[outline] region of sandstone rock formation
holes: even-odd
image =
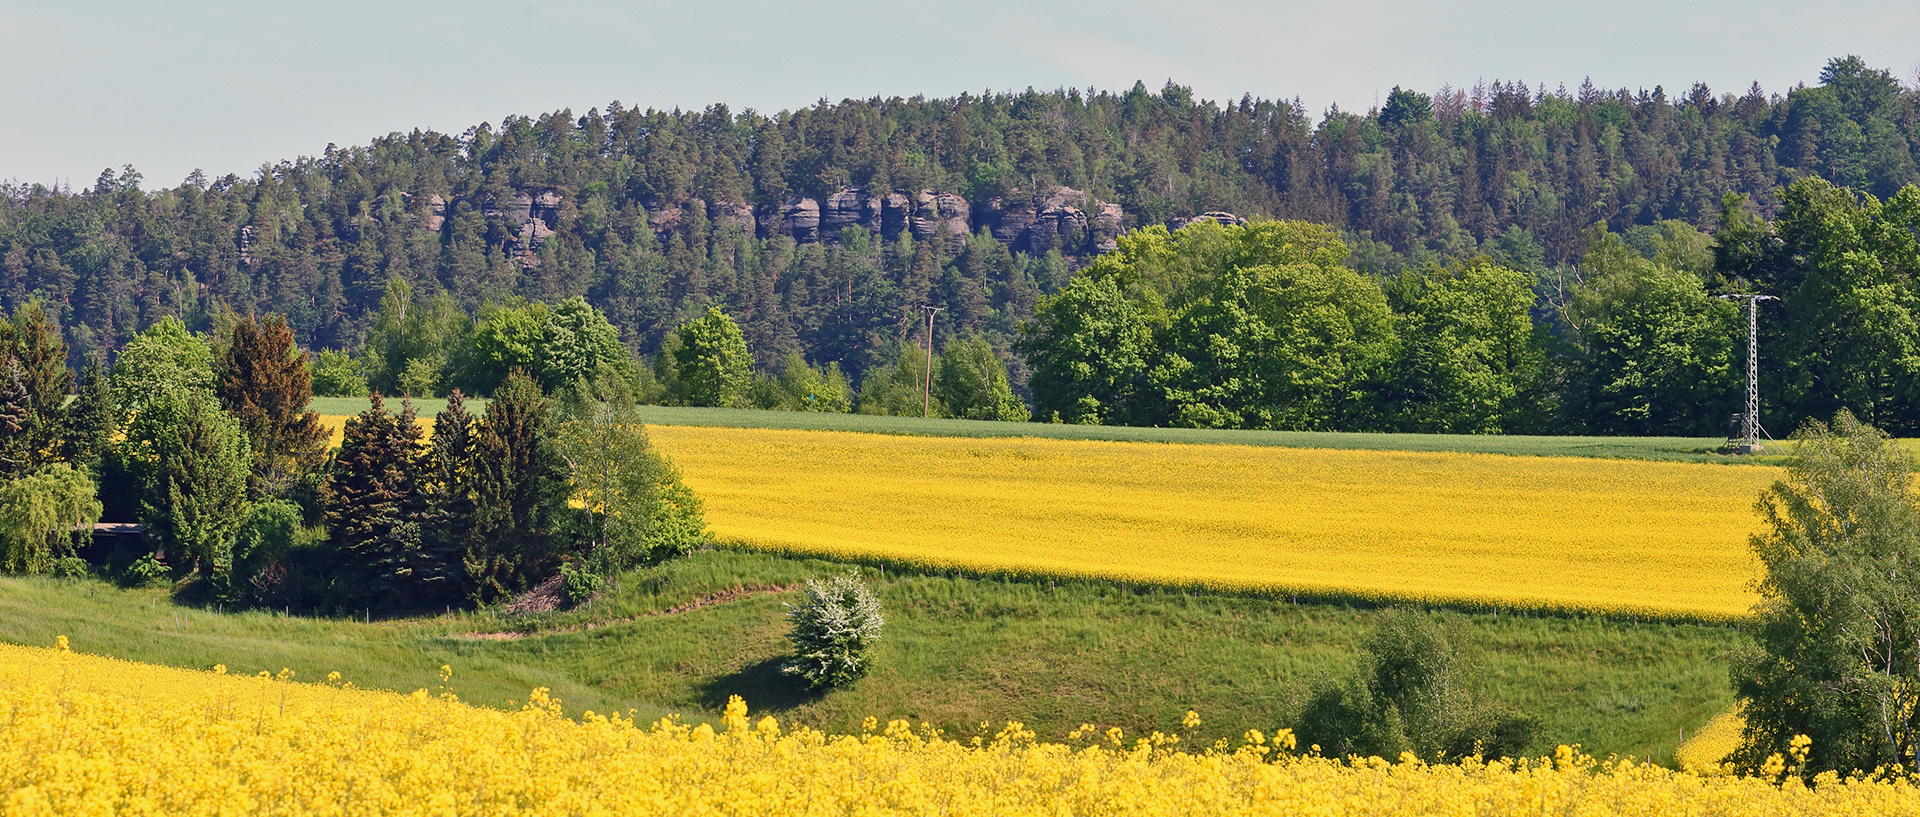
[[[781,211],[781,222],[785,231],[798,243],[806,244],[819,242],[820,233],[820,207],[817,201],[808,197],[800,197],[785,204]]]
[[[981,209],[980,222],[991,229],[993,235],[1014,250],[1038,254],[1057,248],[1072,255],[1098,251],[1120,233],[1124,225],[1124,215],[1117,205],[1093,199],[1082,191],[1067,187],[1057,187],[1030,195],[1014,194],[989,200]]]
[[[869,194],[864,188],[855,186],[843,189],[829,196],[820,205],[819,231],[821,239],[829,243],[837,243],[842,229],[849,226],[858,226],[876,235],[881,234],[883,203],[882,197]]]
[[[757,221],[752,206],[744,203],[721,200],[716,200],[706,205],[707,217],[716,229],[729,226],[741,228],[747,235],[758,235]]]
[[[444,197],[438,194],[434,194],[430,197],[428,214],[423,223],[423,228],[432,232],[440,232],[447,218],[448,202]]]
[[[891,242],[906,233],[918,241],[934,240],[944,233],[952,248],[958,249],[974,232],[983,227],[1018,252],[1041,253],[1057,248],[1070,255],[1096,254],[1113,249],[1115,238],[1126,228],[1126,216],[1119,205],[1097,200],[1071,187],[1050,187],[1034,193],[1015,192],[977,206],[956,193],[931,189],[877,193],[860,186],[847,186],[821,199],[795,196],[778,206],[756,210],[752,205],[739,201],[690,199],[671,204],[648,205],[649,226],[663,241],[688,228],[702,216],[716,229],[735,227],[760,237],[785,234],[800,244],[839,243],[842,229],[855,225]],[[559,214],[565,193],[554,188],[523,189],[502,206],[489,203],[485,215],[518,224],[503,251],[526,266],[538,265],[538,248],[559,228]],[[438,231],[444,226],[454,202],[433,195],[422,228]]]
[[[943,226],[957,241],[963,241],[972,231],[971,220],[972,208],[965,199],[953,193],[923,190],[915,196],[912,214],[909,220],[909,227],[916,240],[927,240],[937,235]]]

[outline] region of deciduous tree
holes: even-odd
[[[35,473],[0,483],[0,569],[16,573],[39,574],[48,572],[59,558],[73,555],[75,536],[82,536],[100,518],[101,508],[94,482],[86,474],[63,463],[55,463]]]
[[[1389,389],[1379,397],[1396,430],[1431,433],[1494,433],[1522,431],[1545,420],[1539,403],[1545,357],[1544,338],[1529,315],[1533,299],[1529,276],[1479,259],[1446,267],[1402,274],[1384,287],[1394,314],[1401,346]]]
[[[674,350],[677,376],[684,391],[683,398],[688,405],[732,407],[741,402],[750,381],[752,359],[740,329],[731,317],[717,307],[710,307],[702,317],[682,325],[678,331],[679,346]]]
[[[569,495],[581,505],[575,541],[571,545],[596,571],[609,572],[657,562],[687,553],[703,539],[705,526],[701,504],[681,480],[678,470],[651,444],[639,410],[618,374],[610,371],[597,384],[583,383],[563,396],[555,449],[567,467]]]
[[[941,354],[932,390],[944,407],[948,416],[964,419],[1008,421],[1020,422],[1031,419],[1031,413],[1023,402],[1012,392],[1005,363],[983,338],[972,337],[951,342]]]
[[[1745,720],[1741,746],[1730,759],[1750,772],[1764,767],[1771,756],[1787,754],[1796,735],[1813,738],[1804,772],[1915,768],[1920,759],[1920,568],[1920,506],[1912,495],[1913,460],[1891,439],[1842,410],[1830,424],[1811,422],[1796,434],[1796,448],[1786,476],[1763,494],[1757,506],[1769,530],[1752,536],[1751,546],[1763,569],[1752,632],[1758,650],[1735,666],[1734,677]]]
[[[1565,410],[1594,433],[1710,435],[1721,430],[1736,404],[1735,347],[1741,315],[1733,303],[1711,299],[1696,274],[1664,267],[1635,253],[1616,236],[1597,231],[1586,261],[1592,275],[1576,288],[1564,315],[1577,343]]]
[[[202,389],[162,389],[148,398],[130,423],[120,452],[140,487],[140,517],[174,557],[176,568],[185,563],[197,565],[207,581],[210,597],[228,602],[238,597],[233,568],[235,537],[248,512],[247,480],[251,461],[249,441],[237,421],[220,409],[211,394]]]
[[[190,333],[176,317],[168,316],[151,325],[122,350],[113,369],[109,384],[120,423],[162,394],[196,391],[211,395],[216,381],[212,351],[206,342]]]

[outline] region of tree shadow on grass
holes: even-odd
[[[773,657],[748,665],[732,673],[715,678],[699,686],[700,703],[705,708],[716,711],[724,709],[731,696],[738,695],[748,704],[750,712],[782,712],[817,700],[824,695],[824,691],[808,691],[800,678],[783,674],[780,669],[786,657]]]

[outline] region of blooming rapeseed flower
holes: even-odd
[[[289,676],[237,677],[130,663],[60,650],[0,646],[0,814],[551,815],[935,814],[1374,815],[1402,814],[1815,815],[1920,815],[1920,791],[1906,779],[1817,778],[1812,786],[1759,778],[1705,777],[1627,761],[1599,761],[1565,745],[1550,758],[1437,765],[1290,754],[1291,735],[1260,736],[1264,746],[1194,753],[1167,748],[1170,741],[1143,739],[1130,748],[1096,742],[1080,748],[1043,742],[1015,723],[978,748],[893,720],[883,734],[829,735],[765,718],[750,724],[746,704],[735,697],[727,706],[722,731],[669,718],[645,725],[615,714],[566,719],[548,689],[535,689],[518,712],[488,710],[422,694],[411,696],[293,682]]]

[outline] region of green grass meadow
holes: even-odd
[[[93,580],[0,578],[0,639],[45,646],[64,633],[79,651],[195,669],[224,664],[233,672],[296,670],[299,679],[321,679],[332,670],[363,686],[396,690],[438,689],[438,666],[454,667],[451,689],[473,704],[516,707],[534,686],[550,687],[570,711],[630,711],[647,720],[675,712],[694,721],[716,717],[730,695],[742,695],[753,709],[832,732],[857,732],[864,717],[923,721],[963,737],[1019,720],[1045,738],[1059,740],[1083,722],[1136,734],[1173,729],[1189,707],[1207,721],[1193,737],[1237,740],[1246,730],[1285,727],[1314,688],[1350,673],[1377,610],[1101,583],[1028,581],[865,569],[882,598],[888,620],[871,674],[850,688],[817,695],[804,692],[777,668],[790,654],[783,604],[798,599],[793,583],[850,569],[831,562],[716,549],[649,571],[628,574],[589,608],[519,617],[491,609],[394,620],[314,619],[262,611],[224,614],[175,604],[166,589],[129,590]],[[1730,703],[1727,662],[1741,640],[1732,628],[1434,611],[1448,625],[1493,696],[1542,719],[1539,753],[1558,743],[1581,743],[1590,751],[1670,760],[1682,729],[1693,732]]]
[[[517,616],[497,607],[397,619],[314,618],[269,611],[221,613],[179,603],[169,589],[125,589],[96,580],[0,578],[0,641],[43,646],[66,634],[79,651],[198,670],[222,663],[234,672],[295,670],[298,679],[319,680],[334,670],[361,686],[402,691],[439,688],[438,667],[453,666],[452,691],[476,705],[516,708],[534,687],[550,687],[572,713],[622,711],[649,720],[673,713],[694,721],[716,719],[730,695],[742,695],[754,710],[832,732],[857,732],[866,717],[927,722],[953,735],[990,734],[1014,720],[1055,741],[1085,722],[1133,734],[1174,729],[1187,709],[1198,710],[1206,723],[1184,733],[1205,743],[1288,726],[1312,692],[1350,674],[1379,609],[1164,587],[927,572],[873,564],[859,566],[719,547],[651,570],[625,574],[587,608]],[[1745,641],[1733,626],[1429,610],[1447,626],[1490,695],[1541,720],[1536,754],[1575,742],[1597,755],[1632,755],[1670,763],[1678,743],[1732,703],[1728,666]],[[955,437],[1005,437],[1624,458],[1741,464],[1782,459],[1721,455],[1721,439],[1479,436],[1132,428],[678,407],[644,407],[649,424],[796,429]],[[811,695],[778,670],[790,653],[783,605],[798,599],[795,583],[851,569],[861,570],[881,596],[888,621],[869,676],[849,688]],[[366,410],[366,398],[317,398],[314,411],[348,416]],[[445,400],[412,400],[419,416],[436,416]]]

